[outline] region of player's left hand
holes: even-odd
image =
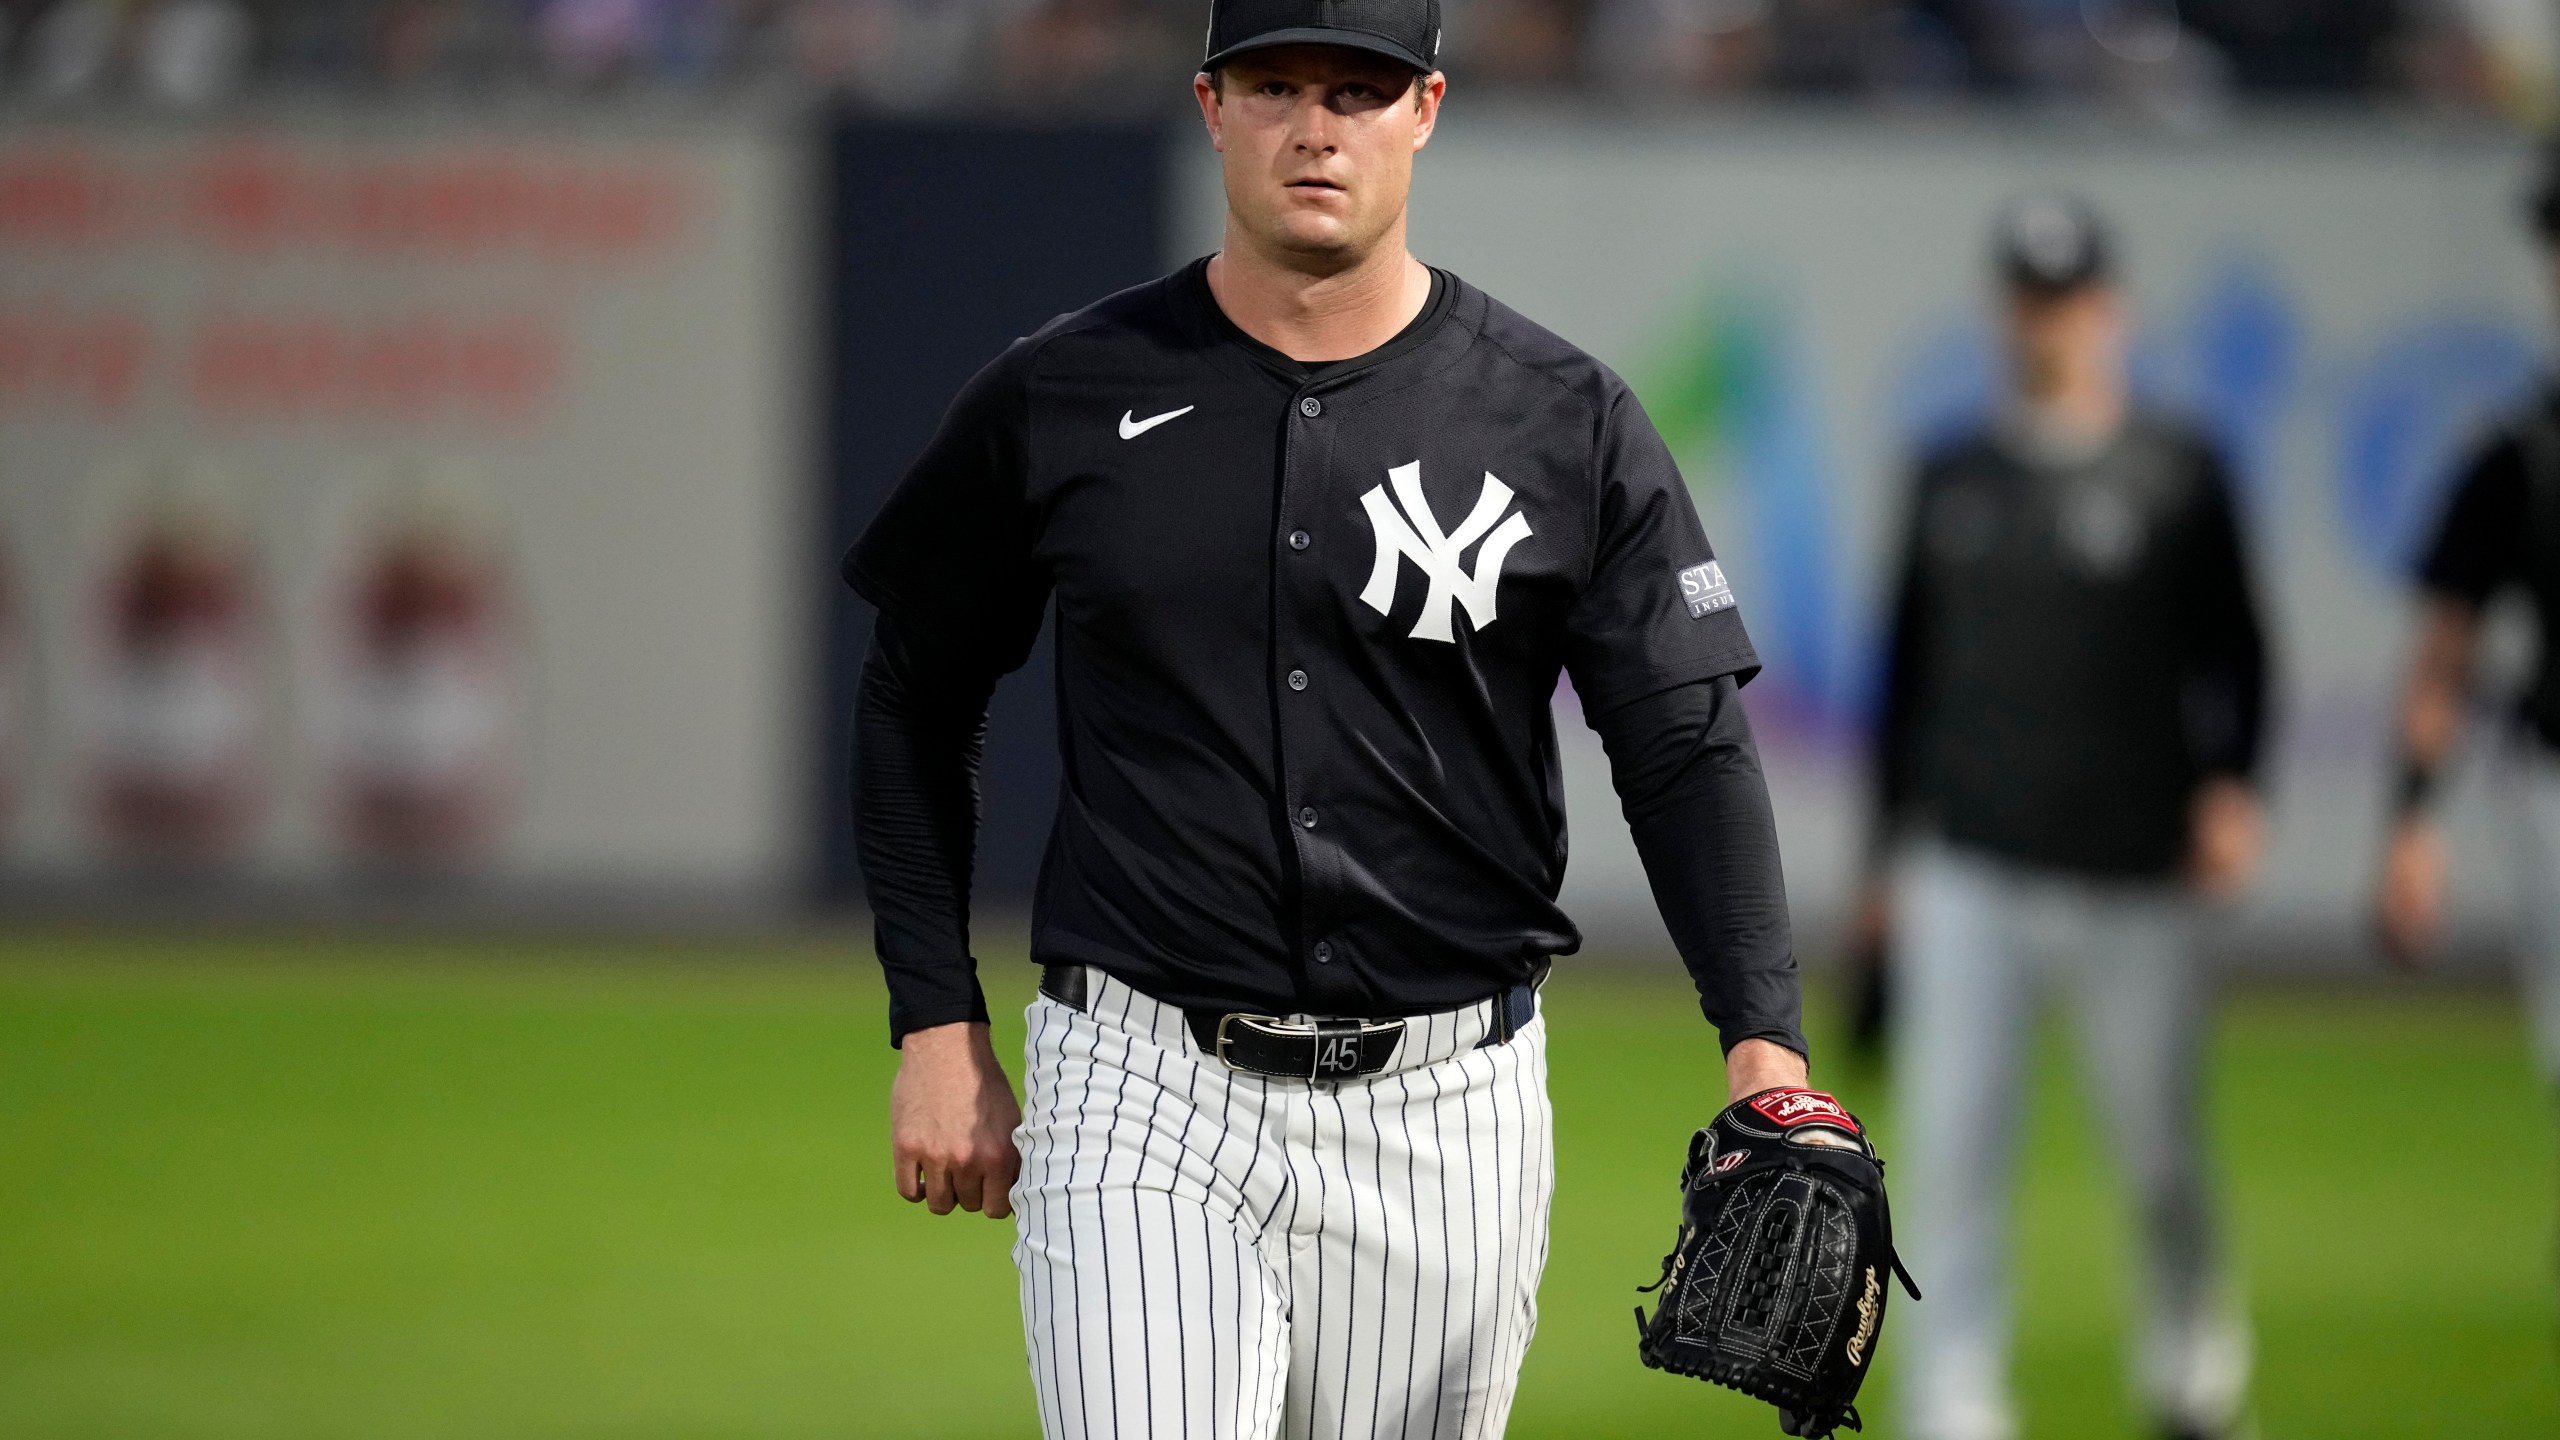
[[[2190,808],[2191,835],[2188,874],[2193,887],[2209,898],[2227,899],[2245,888],[2256,872],[2264,844],[2263,812],[2256,793],[2247,783],[2232,777],[2216,777],[2205,782],[2197,791]]]

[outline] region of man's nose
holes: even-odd
[[[1330,153],[1338,148],[1332,129],[1334,118],[1328,97],[1311,93],[1300,101],[1293,120],[1295,148],[1302,153],[1315,154]]]

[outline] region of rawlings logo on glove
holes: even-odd
[[[1736,1101],[1693,1137],[1682,1177],[1682,1226],[1657,1283],[1660,1302],[1650,1319],[1639,1306],[1640,1357],[1651,1367],[1707,1379],[1774,1404],[1787,1436],[1828,1437],[1840,1426],[1862,1428],[1853,1402],[1873,1358],[1885,1314],[1884,1271],[1891,1270],[1916,1301],[1920,1295],[1893,1250],[1881,1162],[1854,1116],[1826,1093],[1785,1087]]]
[[[1854,1134],[1864,1134],[1859,1124],[1831,1095],[1806,1089],[1789,1087],[1760,1092],[1744,1101],[1754,1111],[1777,1125],[1790,1128],[1801,1124],[1820,1123],[1844,1127]]]

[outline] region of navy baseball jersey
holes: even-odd
[[[1531,977],[1580,938],[1555,901],[1566,860],[1566,826],[1550,698],[1563,672],[1593,717],[1668,689],[1756,671],[1754,649],[1671,456],[1625,383],[1595,360],[1443,271],[1425,310],[1396,340],[1351,362],[1303,365],[1249,339],[1216,307],[1200,263],[1052,322],[981,371],[845,564],[848,581],[893,617],[963,639],[990,675],[1019,665],[1054,598],[1063,789],[1034,907],[1034,959],[1095,966],[1157,999],[1183,1007],[1351,1015],[1417,1014],[1472,1003]],[[1794,1034],[1794,972],[1781,945],[1784,972],[1728,1009],[1728,1033]]]

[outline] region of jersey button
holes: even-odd
[[[1321,401],[1314,397],[1310,396],[1301,399],[1298,406],[1300,413],[1307,418],[1314,418],[1320,415],[1323,407]]]
[[[1332,956],[1332,947],[1328,941],[1319,941],[1313,948],[1313,956],[1319,964],[1329,963]]]
[[[1293,551],[1305,551],[1311,544],[1311,536],[1305,530],[1294,530],[1287,536],[1287,543]]]
[[[1311,830],[1316,827],[1318,820],[1317,811],[1312,807],[1303,807],[1298,813],[1298,820],[1302,827]]]
[[[1303,691],[1308,687],[1309,677],[1303,669],[1294,669],[1287,674],[1287,682],[1290,688],[1295,691]]]

